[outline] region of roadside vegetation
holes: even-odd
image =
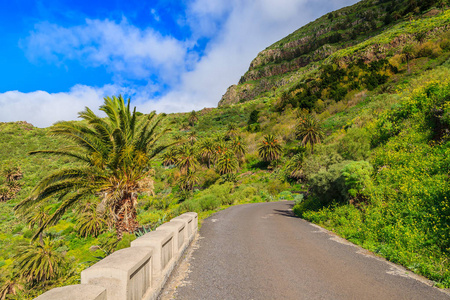
[[[284,84],[278,84],[234,104],[223,104],[217,108],[167,115],[133,111],[132,106],[121,97],[106,98],[103,108],[109,117],[99,119],[89,108],[80,113],[81,121],[58,123],[42,130],[24,122],[0,123],[0,295],[0,299],[30,299],[53,287],[79,283],[79,272],[112,252],[125,247],[138,236],[187,211],[197,211],[201,219],[233,204],[287,200],[294,201],[293,211],[299,216],[334,231],[343,237],[433,280],[440,287],[450,287],[449,255],[450,249],[450,185],[448,177],[450,166],[450,14],[445,1],[409,1],[407,6],[396,5],[394,1],[366,1],[351,9],[347,8],[320,18],[318,28],[307,26],[268,48],[295,48],[295,40],[318,29],[339,26],[340,38],[330,35],[324,43],[313,49],[300,48],[298,57],[330,49],[330,53],[282,75],[269,74],[268,80],[283,80]],[[356,18],[355,9],[364,12],[364,21],[351,26]],[[271,59],[262,65],[284,63]]]

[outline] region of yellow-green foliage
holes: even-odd
[[[450,139],[446,133],[450,126],[449,120],[446,116],[450,102],[450,84],[440,82],[427,82],[432,76],[427,74],[415,81],[421,84],[412,91],[408,90],[403,91],[404,98],[395,109],[387,111],[368,125],[376,147],[370,160],[374,167],[373,179],[374,183],[366,193],[371,202],[361,210],[351,205],[326,207],[315,212],[302,203],[296,210],[306,218],[335,230],[339,234],[415,271],[424,275],[446,287],[450,286],[450,266],[448,260],[448,254],[450,250],[450,198],[450,185],[447,178],[450,167]]]

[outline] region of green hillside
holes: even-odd
[[[369,0],[326,15],[298,30],[261,52],[236,86],[230,87],[217,108],[188,113],[167,115],[161,125],[172,129],[161,138],[160,144],[174,144],[151,161],[153,191],[138,196],[137,219],[144,232],[186,211],[197,211],[201,219],[229,205],[266,201],[295,200],[294,212],[300,216],[336,232],[343,237],[434,281],[440,287],[449,289],[450,213],[450,159],[450,11],[443,1],[377,1]],[[73,143],[51,133],[52,128],[39,129],[25,122],[0,123],[0,299],[30,299],[53,287],[78,283],[81,271],[112,251],[127,246],[139,233],[126,234],[118,241],[114,226],[100,208],[98,196],[86,199],[65,214],[58,223],[45,229],[42,242],[31,240],[40,224],[62,205],[55,197],[31,213],[19,214],[13,208],[26,198],[41,179],[60,167],[80,166],[76,159],[45,155],[28,155],[30,151],[56,149]],[[25,271],[26,254],[45,251],[52,254],[59,267],[53,273],[41,264],[43,278]]]

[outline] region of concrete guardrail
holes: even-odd
[[[162,288],[174,267],[198,231],[198,215],[193,211],[179,216],[160,226],[154,231],[148,233],[131,242],[131,247],[119,250],[106,257],[92,266],[81,272],[81,284],[62,287],[53,289],[34,299],[37,300],[152,300],[157,298]]]

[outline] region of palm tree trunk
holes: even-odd
[[[117,217],[116,224],[117,237],[120,239],[122,238],[124,232],[132,233],[139,228],[139,224],[136,219],[137,215],[135,204],[135,200],[132,195],[126,194],[117,204],[114,211]]]

